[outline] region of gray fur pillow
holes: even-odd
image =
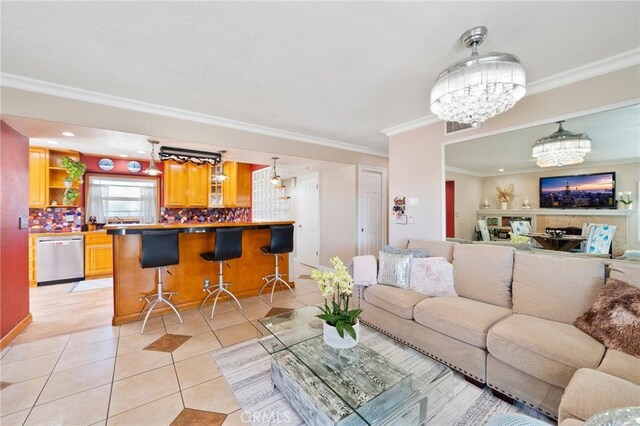
[[[609,278],[592,307],[574,321],[574,325],[579,329],[602,343],[608,348],[618,350],[640,358],[640,289],[620,280]]]

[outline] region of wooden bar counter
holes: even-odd
[[[156,287],[155,268],[142,269],[140,265],[141,243],[141,232],[145,230],[162,230],[175,229],[179,230],[179,264],[167,267],[172,275],[163,272],[164,291],[178,291],[171,299],[180,311],[198,306],[208,293],[203,291],[204,278],[209,278],[212,287],[218,284],[218,262],[205,262],[200,257],[200,253],[213,251],[215,238],[215,229],[221,227],[243,227],[242,250],[242,257],[228,262],[231,268],[224,267],[225,282],[234,283],[228,288],[238,298],[257,295],[264,282],[261,277],[274,272],[274,256],[261,254],[260,247],[270,245],[270,225],[279,225],[292,224],[292,220],[279,222],[182,224],[120,225],[104,226],[108,234],[113,236],[114,284],[114,313],[112,324],[116,325],[137,320],[144,304],[139,300],[142,295],[155,293]],[[288,273],[289,256],[285,253],[281,262],[281,270]],[[169,307],[159,307],[156,311],[165,313]]]

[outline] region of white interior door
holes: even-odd
[[[318,267],[319,263],[319,177],[317,173],[312,175],[302,176],[297,179],[296,187],[298,191],[296,226],[297,261],[309,266]]]
[[[386,178],[385,171],[381,170],[365,168],[359,168],[358,189],[358,255],[365,255],[369,254],[377,256],[383,245],[386,240],[386,229],[384,200],[386,199]]]

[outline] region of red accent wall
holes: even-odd
[[[0,333],[2,338],[29,314],[28,253],[28,229],[18,229],[19,217],[23,217],[28,220],[29,167],[28,138],[22,135],[2,121],[1,125],[0,148]]]
[[[455,181],[446,181],[445,184],[446,211],[446,238],[455,238]]]

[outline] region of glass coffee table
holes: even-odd
[[[453,373],[448,367],[367,326],[360,324],[360,338],[357,346],[350,349],[334,349],[323,343],[322,321],[315,317],[320,311],[316,306],[310,306],[293,311],[259,320],[260,343],[271,355],[272,381],[308,425],[421,425],[453,398]]]

